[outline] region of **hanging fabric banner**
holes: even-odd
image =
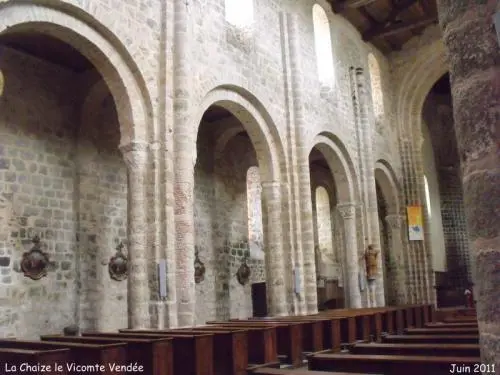
[[[420,241],[424,240],[423,222],[422,215],[422,206],[408,206],[407,209],[408,224],[409,238],[410,241]]]

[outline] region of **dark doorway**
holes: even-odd
[[[267,302],[266,285],[265,281],[260,283],[256,283],[252,284],[252,299],[253,313],[253,317],[267,317]]]

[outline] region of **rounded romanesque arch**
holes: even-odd
[[[359,197],[358,188],[354,166],[346,148],[336,136],[330,133],[324,132],[314,137],[312,145],[309,149],[309,153],[315,148],[323,154],[332,173],[335,181],[336,193],[337,200],[339,204],[348,203],[353,203],[357,202]]]
[[[375,179],[377,184],[379,185],[386,200],[388,212],[386,213],[389,215],[396,215],[400,213],[400,208],[399,195],[400,197],[399,189],[395,175],[394,171],[386,161],[382,160],[378,160],[375,164]]]
[[[319,268],[316,272],[318,279],[318,293],[323,292],[318,298],[319,304],[328,304],[332,303],[337,306],[361,307],[362,301],[359,284],[359,276],[358,233],[356,223],[359,211],[358,203],[359,197],[358,185],[354,166],[346,148],[336,135],[326,132],[322,132],[313,138],[309,153],[311,173],[314,164],[316,168],[328,169],[332,178],[331,183],[334,190],[335,202],[332,218],[334,223],[332,226],[335,251],[323,251],[317,234],[315,239],[316,245],[315,258]],[[321,290],[323,281],[335,285],[336,292],[331,294]],[[312,181],[311,183],[314,188],[319,181]],[[329,272],[324,272],[327,268]]]
[[[151,123],[151,102],[147,95],[144,82],[137,72],[137,68],[131,58],[126,54],[126,50],[115,38],[107,38],[102,35],[111,35],[110,31],[95,21],[91,24],[87,22],[92,17],[75,8],[71,14],[67,9],[74,9],[68,5],[64,11],[43,5],[18,2],[8,2],[0,5],[0,34],[21,32],[40,33],[54,37],[72,46],[88,59],[97,69],[108,86],[116,104],[120,123],[121,139],[120,144],[124,146],[133,142],[147,142],[149,135],[149,127]]]
[[[237,118],[247,132],[256,151],[261,177],[263,182],[278,182],[281,178],[285,176],[285,156],[283,147],[275,123],[267,111],[259,101],[250,93],[243,88],[231,86],[219,86],[208,92],[200,104],[194,118],[190,123],[193,124],[193,139],[196,139],[200,124],[204,114],[209,108],[215,105],[222,107],[228,111]],[[230,131],[218,144],[218,148],[223,147],[225,143],[234,135]],[[193,148],[193,161],[197,159],[196,148]]]
[[[437,80],[448,71],[448,65],[443,42],[439,39],[420,49],[420,53],[416,57],[411,65],[406,67],[405,73],[399,84],[399,88],[396,93],[397,103],[397,111],[399,118],[399,123],[402,131],[408,131],[407,135],[411,137],[416,135],[420,136],[422,125],[422,110],[424,102],[430,90]]]
[[[437,80],[449,70],[444,46],[439,36],[439,30],[430,28],[428,33],[423,38],[432,37],[432,41],[426,44],[417,46],[418,50],[411,64],[404,65],[404,70],[400,68],[400,76],[397,80],[399,85],[395,92],[398,124],[400,137],[400,151],[403,158],[403,172],[405,205],[420,204],[425,200],[424,178],[419,172],[423,164],[422,151],[422,110],[427,95]],[[414,270],[409,273],[408,294],[409,302],[434,301],[435,297],[432,287],[434,283],[434,275],[431,269],[431,256],[428,244],[417,241],[411,241],[408,246],[409,262]]]

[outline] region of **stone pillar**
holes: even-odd
[[[192,74],[190,67],[191,55],[190,51],[191,27],[188,12],[189,3],[184,0],[174,0],[174,46],[173,50],[174,88],[174,188],[174,201],[176,265],[177,322],[180,327],[194,325],[195,314],[194,252],[195,248],[194,231],[194,168],[196,156],[196,135],[192,131],[194,124],[189,123],[190,114],[191,92],[190,78]]]
[[[262,182],[262,203],[264,212],[263,219],[265,251],[266,279],[269,316],[284,316],[288,314],[286,294],[284,258],[282,232],[282,212],[281,191],[282,187],[279,182]]]
[[[347,285],[349,300],[349,308],[361,308],[362,304],[359,283],[359,258],[357,242],[356,219],[355,221],[356,209],[354,204],[350,203],[338,204],[337,209],[343,220],[343,224],[345,235],[345,240],[346,262],[345,266],[347,271],[346,274],[345,284]]]
[[[301,260],[302,264],[304,285],[305,305],[305,309],[308,314],[314,314],[318,312],[317,291],[316,266],[314,244],[314,235],[311,191],[309,157],[309,150],[305,142],[307,138],[309,124],[305,117],[303,108],[304,104],[303,93],[305,91],[303,83],[302,49],[300,45],[301,33],[298,15],[294,14],[289,16],[288,28],[290,51],[290,63],[294,116],[295,123],[293,127],[295,131],[295,141],[297,153],[297,164],[298,182],[299,188],[298,195],[300,218],[300,234],[299,238],[301,242],[298,246],[302,256]]]
[[[406,284],[404,269],[405,271],[405,258],[403,252],[402,225],[405,219],[402,215],[389,215],[385,217],[385,221],[387,222],[390,233],[390,242],[388,251],[392,254],[396,264],[395,275],[395,280],[390,280],[394,282],[393,287],[396,291],[397,301],[398,305],[406,303],[407,299],[406,293],[407,293],[406,287],[407,283]]]
[[[144,143],[131,143],[120,147],[122,153],[128,170],[128,258],[129,272],[127,281],[128,283],[128,308],[129,328],[136,329],[149,328],[150,324],[149,305],[149,289],[147,267],[147,211],[146,196],[148,145]]]
[[[479,324],[482,363],[486,365],[496,365],[496,371],[500,371],[500,357],[497,352],[500,345],[500,274],[499,270],[500,258],[500,201],[500,151],[498,114],[500,110],[500,50],[493,23],[493,14],[500,9],[500,5],[497,0],[470,0],[466,2],[451,0],[438,0],[438,10],[445,45],[448,50],[456,136],[461,157],[465,211],[473,261],[475,268],[475,287],[477,303],[477,313]]]
[[[375,127],[375,120],[369,121],[371,112],[369,106],[371,101],[367,86],[366,75],[363,70],[358,68],[355,72],[355,76],[359,106],[358,110],[359,118],[359,125],[361,133],[362,155],[365,167],[364,175],[365,181],[365,213],[367,217],[367,228],[369,241],[375,250],[381,251],[378,260],[378,276],[375,281],[374,290],[374,306],[380,307],[385,305],[384,280],[382,267],[383,263],[383,255],[381,247],[379,221],[375,177],[375,165],[373,155],[373,130]]]
[[[304,259],[303,248],[301,211],[300,202],[300,187],[298,167],[298,151],[297,142],[300,141],[297,133],[300,127],[300,121],[302,114],[302,102],[300,85],[301,79],[300,55],[296,52],[301,50],[297,47],[299,40],[299,33],[297,27],[296,16],[283,12],[280,19],[281,23],[281,41],[283,45],[283,63],[285,75],[289,77],[287,81],[286,93],[287,97],[287,112],[295,115],[295,121],[289,117],[288,126],[288,135],[289,151],[288,155],[290,183],[290,228],[293,232],[290,235],[290,262],[295,269],[300,273],[300,277],[303,285],[305,285]],[[307,313],[306,301],[307,291],[303,289],[299,294],[290,289],[289,293],[293,296],[294,312],[297,315],[303,315]],[[293,284],[289,287],[293,290]]]

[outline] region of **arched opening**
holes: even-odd
[[[394,173],[387,162],[380,160],[375,165],[375,177],[377,201],[379,223],[381,244],[382,268],[384,283],[385,300],[388,305],[398,305],[407,303],[407,294],[406,285],[408,281],[409,266],[408,257],[404,248],[403,237],[403,218],[400,214],[399,191]]]
[[[312,203],[313,211],[313,229],[314,233],[318,305],[318,309],[347,307],[355,304],[359,295],[359,262],[356,235],[353,225],[356,219],[354,213],[348,218],[349,222],[346,225],[344,208],[345,204],[353,201],[352,170],[342,147],[338,145],[336,137],[324,134],[317,136],[313,147],[309,155]],[[353,245],[354,249],[347,249]]]
[[[341,243],[341,239],[335,237],[339,238],[338,222],[337,218],[337,226],[332,226],[335,213],[332,209],[331,201],[332,197],[324,186],[320,185],[315,188],[313,214],[315,220],[314,225],[315,253],[317,280],[318,306],[321,306],[331,299],[338,301],[338,306],[343,306],[342,300],[344,299],[343,292],[343,286],[344,280],[341,268],[341,254],[339,254],[339,246],[333,246]],[[317,161],[311,165],[311,173],[314,173],[315,178],[322,172],[330,171],[326,165],[326,171],[322,171]],[[331,183],[331,176],[325,176]],[[338,232],[334,235],[335,228]],[[315,183],[316,186],[318,180]]]
[[[425,197],[426,243],[430,248],[432,256],[432,268],[436,278],[438,305],[443,306],[455,306],[463,304],[463,291],[472,279],[469,246],[465,217],[459,155],[453,119],[453,110],[449,74],[444,74],[432,87],[425,100],[422,111],[422,131],[423,140],[421,152],[423,157],[423,170],[422,183]]]
[[[18,30],[15,26],[0,35],[0,70],[4,78],[3,93],[0,98],[0,183],[3,187],[1,195],[8,214],[8,225],[0,226],[0,253],[8,254],[9,266],[2,270],[4,287],[20,295],[28,293],[31,298],[23,300],[24,309],[18,309],[10,325],[0,331],[0,336],[12,335],[35,338],[42,334],[60,331],[66,326],[76,324],[82,329],[113,330],[127,326],[127,282],[113,279],[108,271],[108,264],[120,244],[124,244],[123,253],[127,256],[127,171],[119,147],[122,136],[119,110],[108,87],[94,65],[81,53],[72,46],[51,35],[36,32],[36,25],[30,31]],[[41,246],[51,262],[47,275],[36,282],[25,276],[19,266],[21,256],[32,249],[34,236],[39,236]],[[54,302],[58,311],[54,315]]]
[[[334,80],[334,70],[332,46],[330,24],[326,13],[320,5],[316,4],[312,8],[313,18],[314,36],[316,56],[316,60],[318,72],[318,77],[321,84],[329,86],[333,84]]]
[[[386,219],[388,215],[387,198],[385,197],[379,184],[376,182],[376,189],[378,213],[382,259],[382,271],[384,280],[385,292],[385,300],[387,305],[397,305],[397,296],[393,287],[395,279],[395,272],[397,265],[392,252],[390,238],[391,234]]]
[[[254,9],[253,0],[225,0],[225,18],[227,22],[234,26],[241,28],[248,28],[253,24],[254,20]]]
[[[368,61],[370,77],[371,89],[373,108],[376,124],[379,129],[382,121],[383,121],[384,113],[384,101],[381,78],[380,67],[378,62],[374,55],[370,53],[368,57]]]
[[[262,188],[259,160],[250,136],[240,120],[230,110],[218,105],[212,105],[205,112],[199,127],[197,142],[197,158],[195,166],[195,194],[194,199],[195,237],[196,251],[200,260],[206,268],[205,280],[196,284],[196,323],[203,324],[208,320],[226,320],[232,318],[247,318],[256,315],[255,310],[267,310],[267,298],[265,292],[266,275],[263,230]],[[238,270],[245,265],[249,266],[251,274],[244,284],[237,278]],[[264,285],[264,294],[256,297],[251,294],[255,284]]]

